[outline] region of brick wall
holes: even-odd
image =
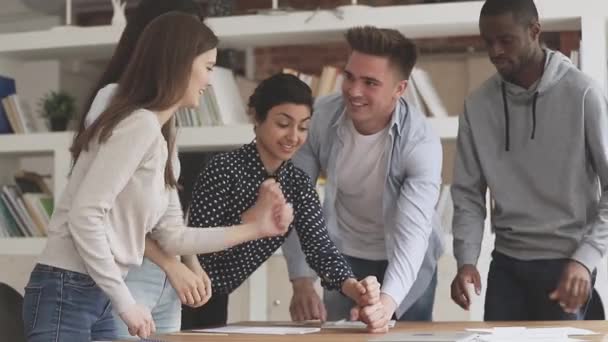
[[[349,49],[345,43],[335,43],[337,44],[305,45],[271,47],[259,48],[255,49],[256,70],[255,77],[259,81],[285,68],[292,68],[308,74],[319,74],[323,65],[332,65],[340,67],[344,66]]]
[[[346,43],[332,43],[334,44],[281,46],[259,48],[255,49],[256,68],[255,79],[261,80],[285,68],[292,68],[308,74],[319,74],[324,65],[331,65],[339,67],[343,67],[346,61],[349,50]],[[485,52],[484,42],[477,36],[425,39],[415,40],[420,52],[421,60],[427,56],[441,54],[454,54],[468,52]],[[542,34],[541,40],[550,48],[559,50],[568,56],[573,49],[578,49],[580,41],[580,32],[546,32]]]

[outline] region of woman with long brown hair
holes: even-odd
[[[28,341],[75,341],[113,339],[116,331],[110,310],[115,310],[128,327],[130,334],[145,338],[155,331],[149,309],[135,301],[123,279],[129,266],[141,264],[147,234],[157,241],[165,252],[175,255],[203,253],[221,250],[252,239],[284,234],[292,219],[292,210],[286,203],[277,184],[271,181],[262,186],[256,205],[259,211],[254,223],[236,226],[229,229],[197,229],[185,227],[176,189],[179,167],[176,159],[174,113],[178,108],[197,107],[201,94],[207,86],[209,73],[215,63],[217,38],[207,26],[191,15],[168,13],[152,21],[143,32],[107,108],[74,142],[72,149],[75,161],[67,186],[53,214],[49,228],[47,245],[31,275],[25,294],[23,315]]]
[[[148,237],[145,244],[143,264],[130,267],[125,282],[136,301],[149,307],[158,333],[167,333],[179,331],[182,319],[182,306],[195,308],[204,305],[211,297],[211,281],[194,255],[181,255],[181,260],[164,252],[155,241]],[[79,138],[107,107],[115,91],[117,84],[134,52],[135,46],[144,29],[152,20],[165,13],[173,11],[191,15],[202,21],[201,8],[192,0],[142,0],[130,14],[129,19],[112,56],[99,80],[94,87],[87,105],[87,112],[83,113],[75,139]],[[117,338],[128,339],[130,335],[126,326],[114,312]]]

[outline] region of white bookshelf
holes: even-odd
[[[178,128],[177,143],[180,151],[187,151],[191,150],[202,151],[209,151],[233,148],[249,142],[254,138],[253,125],[238,125],[236,126],[219,126]],[[0,154],[15,154],[20,155],[29,153],[34,154],[52,153],[56,151],[68,151],[73,137],[73,132],[52,132],[50,133],[18,134],[4,134],[0,135]]]
[[[47,155],[53,157],[53,187],[56,201],[66,183],[69,170],[71,157],[69,150],[73,136],[73,132],[53,132],[51,133],[19,134],[6,134],[0,135],[0,158],[9,156],[16,157]],[[196,128],[180,128],[178,132],[177,143],[179,151],[213,151],[226,150],[237,147],[252,141],[254,136],[252,125],[242,125],[240,126],[204,127]]]
[[[111,56],[113,50],[121,35],[121,30],[111,26],[78,27],[74,26],[59,26],[48,30],[12,33],[0,35],[0,56],[4,58],[15,59],[23,61],[70,58],[94,58],[98,59]]]
[[[248,125],[225,126],[197,127],[187,127],[178,129],[177,141],[177,145],[180,152],[195,151],[214,151],[232,149],[251,142],[254,138],[253,125]]]
[[[7,255],[14,255],[35,256],[39,255],[45,247],[46,242],[46,238],[35,237],[37,238],[0,238],[0,256]]]
[[[398,29],[412,38],[423,38],[470,35],[478,35],[478,16],[483,2],[479,1],[374,7],[344,7],[342,20],[335,16],[331,11],[321,10],[312,17],[314,11],[299,11],[281,15],[250,15],[213,18],[209,18],[207,22],[219,36],[222,46],[240,48],[260,46],[317,43],[342,40],[345,29],[359,25],[373,25]],[[0,55],[28,60],[33,59],[44,59],[95,53],[95,55],[110,55],[120,35],[120,31],[110,25],[96,27],[59,27],[44,31],[24,32],[0,35]],[[601,0],[535,0],[541,16],[544,30],[575,30],[580,28],[581,18],[594,13],[593,9],[601,10]]]
[[[410,5],[371,8],[359,7],[345,7],[342,20],[329,11],[321,11],[311,18],[313,12],[307,11],[294,12],[284,15],[249,15],[207,19],[208,23],[220,38],[221,46],[242,49],[259,46],[271,46],[341,41],[347,28],[362,25],[373,25],[398,29],[411,38],[427,38],[478,34],[478,18],[482,1]],[[41,31],[0,34],[0,73],[16,77],[18,84],[24,72],[19,67],[30,61],[93,59],[101,59],[111,55],[120,35],[120,31],[110,26],[93,27],[62,27]],[[607,6],[604,0],[535,0],[539,10],[544,31],[581,30],[583,38],[581,42],[581,69],[595,79],[606,89],[608,50]],[[0,159],[34,155],[51,155],[53,160],[54,189],[56,194],[64,188],[70,161],[68,148],[71,141],[71,133],[46,133],[27,135],[0,135]],[[251,141],[254,135],[251,124],[228,127],[181,128],[178,134],[178,148],[182,151],[200,151],[221,150],[242,145]],[[256,301],[255,294],[264,291],[269,271],[262,267],[250,281],[249,313],[244,319],[263,320],[271,316],[268,302]],[[0,256],[34,256],[40,254],[46,239],[37,238],[0,239]],[[429,118],[437,134],[443,139],[455,139],[459,122],[457,117]],[[38,78],[34,77],[34,81],[30,80],[25,87],[36,87]],[[46,89],[48,84],[58,86],[59,82],[46,82],[42,81]],[[608,288],[601,290],[603,298],[608,298]],[[0,164],[0,172],[9,172],[10,168],[5,170]],[[23,273],[23,269],[8,270]]]
[[[50,132],[48,133],[18,134],[4,134],[0,135],[0,154],[39,154],[50,153],[67,148],[71,142],[72,135],[64,132],[55,133]]]
[[[177,139],[177,145],[180,151],[213,151],[231,149],[250,142],[254,139],[253,125],[249,124],[227,126],[191,127],[178,128]],[[14,155],[54,153],[60,151],[68,151],[73,137],[73,132],[53,132],[49,133],[19,134],[6,134],[0,135],[0,155],[7,154]],[[451,139],[456,137],[458,125],[458,117],[451,116],[444,118],[427,118],[441,139]]]
[[[345,7],[342,20],[329,11],[320,11],[311,18],[313,11],[299,11],[281,15],[250,15],[214,18],[206,20],[220,38],[220,46],[244,49],[251,47],[331,42],[342,40],[344,32],[350,27],[360,25],[373,25],[398,29],[411,38],[426,38],[471,35],[478,35],[478,17],[483,1],[469,1],[465,2],[374,7]],[[5,63],[53,59],[100,58],[110,56],[120,35],[120,31],[112,26],[92,27],[59,27],[42,31],[10,33],[0,35],[0,73]],[[541,16],[541,23],[544,31],[580,30],[584,33],[581,45],[581,68],[606,88],[608,49],[605,44],[607,35],[606,22],[607,5],[604,0],[535,0]]]
[[[220,37],[221,43],[227,46],[239,48],[244,46],[283,45],[326,42],[342,40],[345,31],[352,26],[371,25],[398,29],[411,38],[424,38],[472,35],[478,35],[478,17],[483,2],[479,1],[450,3],[422,4],[376,7],[343,7],[343,19],[340,19],[330,11],[320,11],[311,18],[313,11],[300,11],[282,15],[266,15],[262,21],[259,15],[254,15],[209,19],[208,23]],[[595,0],[583,0],[579,2],[556,0],[537,0],[536,3],[540,12],[545,30],[570,30],[580,28],[580,19],[585,13],[585,7],[595,5]]]
[[[428,118],[429,121],[434,129],[435,133],[439,135],[442,140],[448,140],[457,138],[458,126],[458,116],[450,116],[448,117],[442,117],[440,118],[436,117],[432,117]]]

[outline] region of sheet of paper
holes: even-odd
[[[360,321],[349,321],[344,319],[337,321],[331,321],[325,322],[322,326],[322,328],[329,329],[366,329],[366,324]],[[396,322],[395,320],[391,320],[388,324],[388,328],[393,328]]]
[[[307,327],[280,327],[274,326],[270,327],[258,326],[245,326],[231,325],[225,327],[205,329],[192,330],[193,332],[210,333],[237,334],[260,334],[275,335],[306,334],[319,332],[321,328]]]
[[[529,331],[535,331],[550,332],[563,333],[570,336],[581,336],[598,335],[598,333],[590,330],[571,327],[545,327],[541,328],[528,328]]]
[[[553,336],[559,335],[564,336],[580,336],[597,335],[599,334],[590,330],[570,327],[546,327],[536,328],[514,327],[494,327],[496,328],[484,329],[465,329],[468,331],[472,332],[492,334],[504,336],[511,336],[524,334],[528,336],[535,336],[540,337],[544,335]]]
[[[448,331],[425,331],[423,332],[390,333],[370,339],[368,342],[478,342],[478,336],[480,335],[471,332],[457,331],[450,332]]]
[[[529,338],[518,337],[517,336],[515,340],[514,337],[504,338],[487,335],[488,336],[480,336],[475,342],[511,342],[515,341],[520,342],[584,342],[586,341],[576,339],[568,338],[559,338],[555,337],[547,338],[533,338],[535,337]]]
[[[596,333],[588,330],[566,327],[529,328],[521,327],[497,327],[489,329],[468,329],[466,331],[480,333],[480,340],[486,342],[505,342],[509,341],[530,342],[569,342],[580,341],[576,339],[570,338],[569,335],[591,335]]]

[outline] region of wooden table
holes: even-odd
[[[188,333],[181,333],[154,337],[160,342],[188,342],[209,341],[242,342],[283,341],[296,342],[300,341],[313,342],[336,342],[340,341],[357,342],[365,342],[375,335],[369,334],[359,331],[340,329],[322,329],[319,333],[300,335],[248,335],[232,334],[228,336]],[[608,321],[553,321],[551,322],[494,322],[490,323],[480,322],[446,322],[418,323],[398,322],[395,328],[391,329],[391,332],[444,331],[461,331],[467,328],[489,328],[499,326],[549,327],[562,326],[574,327],[591,330],[601,334],[596,336],[577,337],[577,339],[588,341],[601,341],[608,342]],[[289,326],[289,323],[273,322],[246,323],[246,324],[268,326]],[[320,326],[311,324],[305,326]]]

